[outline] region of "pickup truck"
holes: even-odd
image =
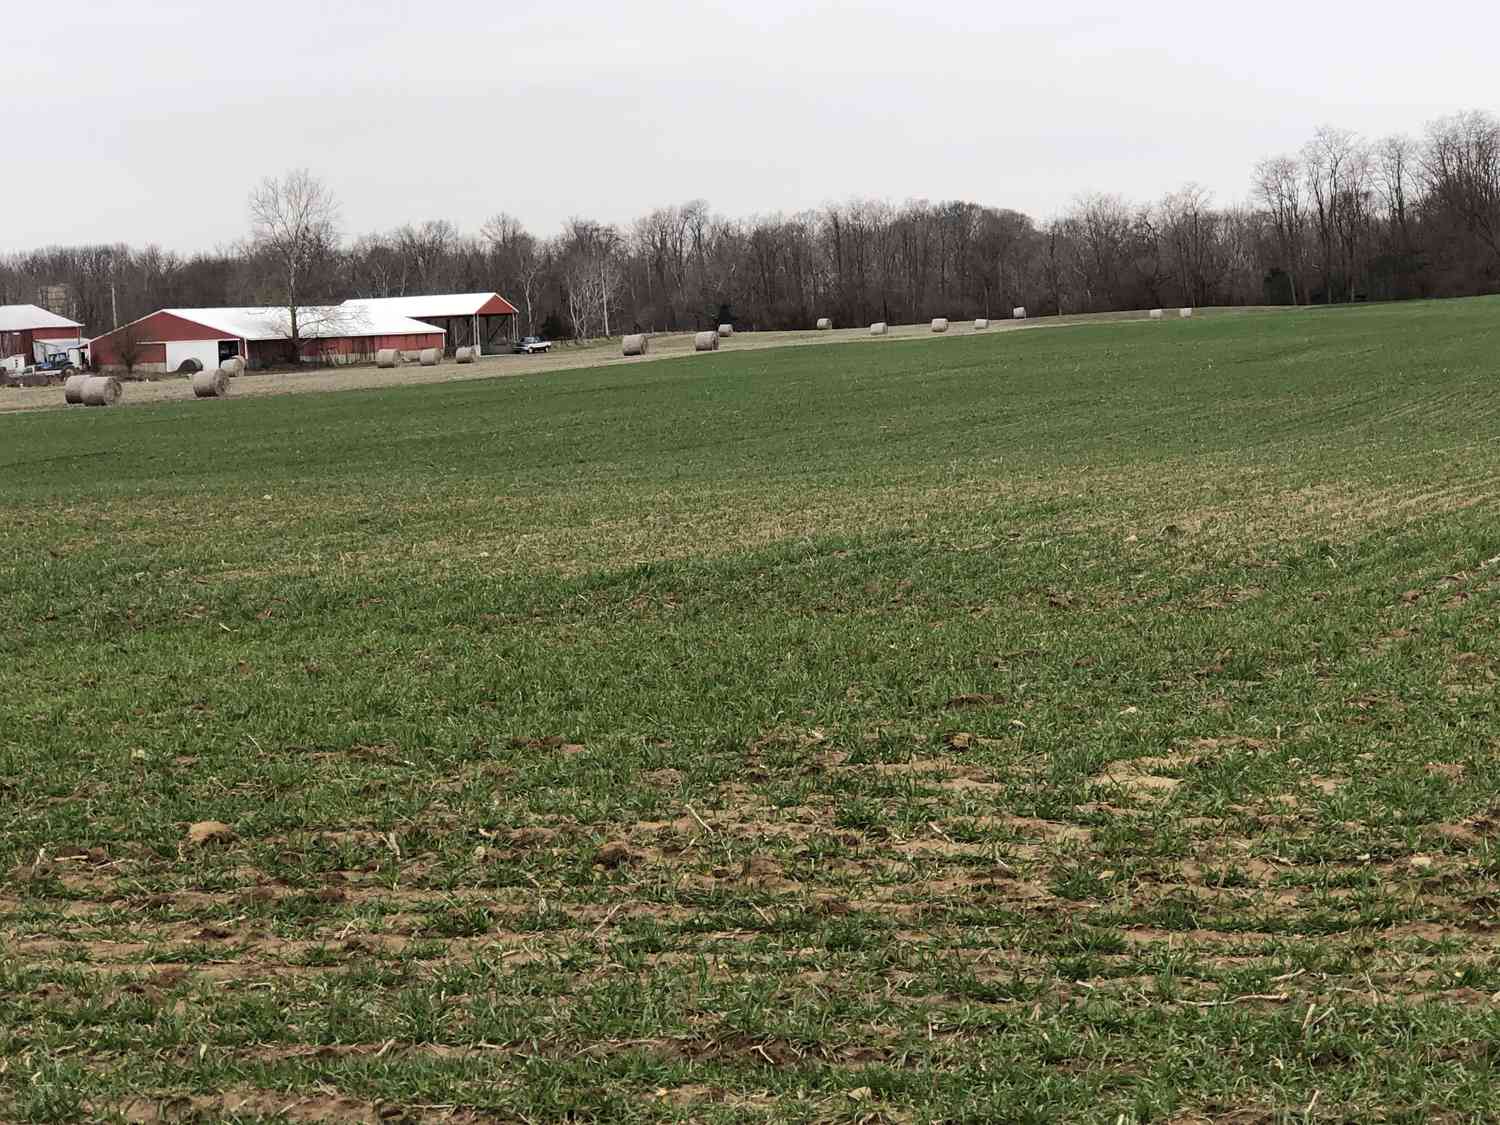
[[[528,355],[548,352],[551,346],[550,342],[536,336],[526,336],[513,345],[513,354],[524,354]]]

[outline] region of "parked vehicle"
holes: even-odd
[[[67,351],[51,352],[39,363],[27,364],[23,355],[8,357],[0,363],[0,386],[40,387],[64,382],[70,376],[80,373],[82,361],[78,351],[74,350],[71,354]]]
[[[46,361],[38,365],[38,369],[57,373],[65,378],[79,373],[79,366],[66,354],[59,354],[49,355]]]
[[[551,343],[538,336],[527,336],[518,341],[513,347],[513,354],[536,354],[550,351]]]

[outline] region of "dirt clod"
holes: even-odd
[[[951,697],[945,704],[945,708],[951,710],[969,709],[991,707],[1004,701],[1000,696],[989,693],[966,693]]]
[[[1440,763],[1430,762],[1425,765],[1425,770],[1429,775],[1457,782],[1463,780],[1466,773],[1466,766],[1461,763]]]
[[[776,878],[782,875],[782,867],[774,860],[765,856],[751,856],[744,861],[741,868],[741,874],[744,879],[751,879]]]
[[[638,858],[636,854],[625,842],[615,841],[606,844],[599,849],[595,856],[594,863],[607,869],[613,869],[633,862]]]
[[[201,847],[231,843],[237,837],[234,831],[228,824],[215,820],[206,820],[192,824],[189,828],[184,842],[191,847]]]
[[[545,847],[556,842],[559,834],[556,830],[543,827],[526,827],[512,830],[509,834],[508,841],[514,848],[536,848]]]

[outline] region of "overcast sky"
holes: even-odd
[[[572,214],[623,223],[658,205],[703,197],[725,215],[789,212],[851,197],[965,199],[1051,216],[1082,191],[1113,191],[1144,200],[1197,180],[1226,202],[1243,199],[1254,160],[1296,147],[1324,122],[1365,132],[1418,131],[1428,118],[1466,108],[1500,109],[1500,3],[1435,0],[1426,4],[1249,2],[1062,2],[1016,5],[967,0],[803,4],[785,0],[572,0],[565,2],[222,0],[8,4],[0,29],[7,162],[0,184],[0,251],[57,243],[123,241],[191,252],[235,240],[246,231],[245,196],[252,179],[305,165],[335,189],[350,234],[443,217],[470,231],[500,209],[547,235]]]

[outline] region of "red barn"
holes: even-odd
[[[47,351],[81,345],[83,326],[79,323],[57,315],[34,305],[0,306],[0,362],[18,356],[24,357],[23,367],[45,360]],[[43,346],[44,342],[53,345],[50,349]]]
[[[285,308],[164,309],[94,339],[90,344],[91,362],[97,368],[127,368],[146,373],[176,372],[190,359],[211,370],[228,358],[240,355],[252,369],[294,362],[340,364],[372,361],[377,350],[394,349],[408,354],[444,346],[444,331],[429,324],[391,314],[343,306],[317,306],[298,309],[299,354],[293,355],[290,310]]]
[[[447,351],[451,352],[460,347],[479,345],[483,354],[507,354],[515,338],[516,307],[496,292],[482,293],[427,295],[384,298],[357,298],[345,302],[345,308],[361,307],[374,315],[394,315],[412,318],[445,330]]]

